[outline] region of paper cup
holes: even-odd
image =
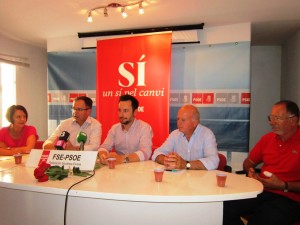
[[[15,160],[15,164],[21,164],[22,162],[22,154],[16,154],[14,155],[13,155]]]
[[[110,169],[115,169],[116,162],[116,158],[108,158],[107,160],[109,168]]]
[[[217,185],[220,187],[225,187],[225,186],[227,175],[226,173],[217,173],[216,176],[217,181]]]
[[[164,170],[163,168],[155,168],[154,171],[155,181],[158,182],[162,182],[163,178]]]

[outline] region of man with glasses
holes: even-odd
[[[251,215],[247,225],[267,225],[265,224],[279,225],[292,224],[300,220],[300,141],[299,114],[299,109],[296,103],[287,100],[283,100],[276,103],[272,108],[271,113],[268,118],[272,131],[263,136],[251,151],[248,157],[244,160],[243,167],[249,177],[258,180],[263,184],[264,188],[263,192],[257,196],[257,198],[243,200],[229,201],[224,202],[223,224],[227,225],[243,224],[239,217],[246,215]],[[261,172],[257,175],[254,168],[259,164],[262,164]]]
[[[72,108],[71,109],[72,113],[72,117],[62,121],[53,133],[45,142],[43,146],[44,149],[55,149],[55,145],[60,135],[66,130],[70,135],[69,139],[66,144],[64,150],[80,150],[80,143],[77,142],[77,135],[81,132],[86,133],[87,139],[85,143],[84,150],[97,150],[100,144],[102,131],[100,122],[90,116],[92,109],[93,101],[89,97],[83,96],[79,96],[74,99]]]

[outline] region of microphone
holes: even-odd
[[[58,140],[55,145],[56,150],[64,150],[66,146],[67,141],[69,140],[70,134],[69,132],[65,131],[63,131],[59,137]]]
[[[84,145],[87,140],[87,135],[86,133],[81,131],[81,132],[78,133],[77,138],[77,142],[80,143],[80,147],[79,150],[83,151],[84,149]]]

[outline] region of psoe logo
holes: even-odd
[[[214,102],[214,93],[203,93],[203,103],[206,104],[213,104]]]
[[[201,93],[192,93],[192,104],[202,104],[203,100],[203,94]]]
[[[251,94],[249,93],[241,93],[241,104],[250,104],[251,98]]]
[[[138,108],[138,112],[144,112],[144,106],[139,106]]]

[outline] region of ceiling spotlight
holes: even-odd
[[[125,11],[125,7],[122,7],[121,12],[123,18],[126,18],[128,16],[126,12]]]
[[[107,7],[105,7],[104,10],[104,16],[107,17],[108,17]]]
[[[142,5],[142,1],[139,5],[139,14],[144,14],[144,10]]]
[[[91,11],[89,11],[88,15],[88,19],[86,20],[90,23],[94,21],[93,20],[91,15]]]
[[[108,8],[113,8],[118,9],[116,8],[121,8],[121,13],[123,18],[125,18],[128,16],[126,12],[125,13],[125,8],[129,6],[134,6],[139,5],[139,14],[144,14],[144,11],[142,3],[145,1],[143,0],[138,0],[128,3],[120,4],[122,3],[115,3],[115,2],[107,4],[108,5],[98,6],[93,8],[88,11],[88,22],[92,22],[93,20],[92,16],[92,12],[98,10],[103,9],[104,13],[104,17],[108,17]]]

